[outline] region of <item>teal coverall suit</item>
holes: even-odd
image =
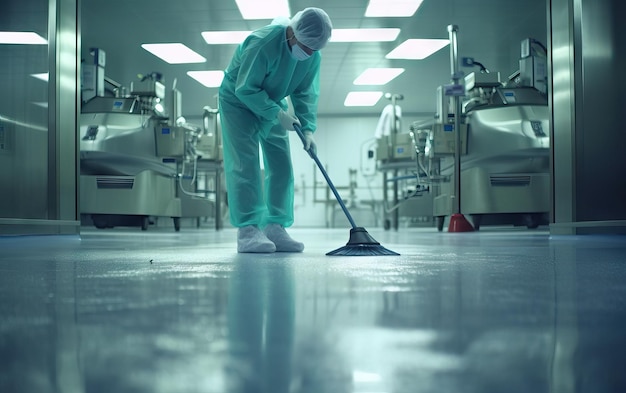
[[[278,111],[287,109],[286,97],[290,96],[294,111],[301,123],[302,132],[315,132],[317,107],[319,92],[319,75],[321,55],[317,50],[307,60],[299,61],[292,57],[286,35],[286,25],[268,25],[253,32],[238,47],[227,69],[219,91],[219,107],[222,130],[224,160],[230,217],[231,224],[236,227],[255,225],[262,227],[273,222],[287,228],[293,224],[294,177],[291,160],[288,131],[283,128],[277,119]],[[259,143],[262,148],[265,172],[264,184],[261,178]]]

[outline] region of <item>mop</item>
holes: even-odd
[[[370,256],[393,255],[401,255],[384,247],[378,242],[362,227],[358,227],[355,222],[338,193],[338,192],[318,158],[314,151],[310,147],[307,151],[310,156],[315,162],[320,170],[347,218],[352,226],[348,243],[344,246],[329,252],[325,255],[334,256]],[[294,128],[306,148],[305,138],[298,124],[293,124]]]

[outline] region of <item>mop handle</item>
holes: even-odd
[[[323,166],[319,160],[317,156],[309,146],[308,153],[315,162],[320,170],[338,202],[350,223],[353,229],[357,227],[353,219],[345,205],[328,175]],[[294,123],[293,126],[295,130],[302,142],[306,148],[306,141],[304,135],[301,130],[298,124]]]

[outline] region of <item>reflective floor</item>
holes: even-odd
[[[402,256],[329,257],[324,254],[347,243],[348,229],[292,229],[293,237],[306,243],[304,254],[251,255],[235,253],[235,230],[182,228],[178,233],[166,228],[143,231],[133,228],[98,230],[85,227],[81,236],[0,237],[0,392],[146,392],[381,393],[626,392],[624,357],[626,346],[626,238],[617,236],[552,237],[547,230],[487,229],[472,233],[438,233],[434,228],[368,231],[377,241]]]

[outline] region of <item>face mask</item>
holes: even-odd
[[[296,60],[301,61],[308,59],[311,56],[303,50],[298,44],[295,44],[291,49],[291,54]]]

